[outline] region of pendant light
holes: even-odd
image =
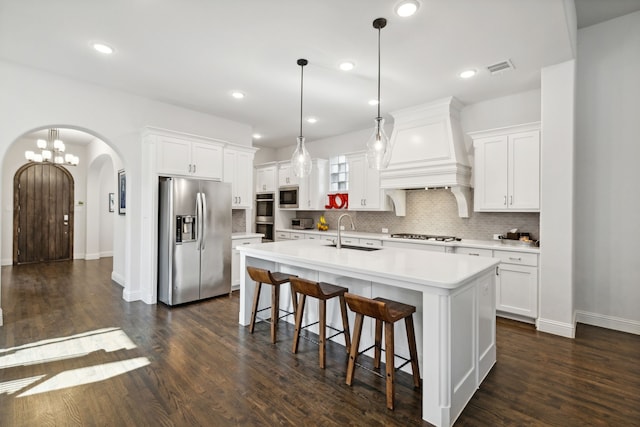
[[[300,106],[300,132],[297,138],[297,145],[291,159],[291,166],[295,175],[300,178],[308,176],[310,174],[312,166],[311,158],[305,146],[305,139],[302,133],[303,113],[303,69],[309,62],[305,59],[298,59],[296,63],[300,66],[301,72]]]
[[[389,163],[391,155],[391,149],[389,140],[384,130],[384,119],[381,117],[380,110],[380,37],[381,29],[385,27],[387,22],[385,18],[378,18],[373,21],[373,27],[378,30],[378,81],[377,116],[374,121],[374,132],[367,142],[367,158],[369,167],[378,170],[385,169]]]

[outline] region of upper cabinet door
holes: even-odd
[[[253,171],[252,163],[253,155],[247,152],[225,147],[224,152],[224,182],[228,182],[232,184],[232,208],[239,209],[246,209],[251,207],[252,203],[252,197],[251,186]]]
[[[192,142],[192,175],[198,177],[212,179],[222,180],[223,172],[222,164],[223,154],[222,146],[208,143]]]
[[[515,134],[509,136],[509,169],[508,186],[510,190],[509,199],[509,208],[520,210],[532,210],[539,209],[540,205],[540,135],[539,131],[532,131]]]
[[[474,194],[476,210],[504,210],[508,209],[508,184],[507,180],[508,172],[508,140],[507,136],[492,137],[484,138],[474,141],[475,151],[475,190]]]
[[[157,172],[170,175],[190,175],[192,167],[191,164],[191,142],[186,140],[164,136],[158,138],[157,151]]]
[[[278,176],[278,183],[280,187],[293,186],[300,186],[300,180],[294,173],[290,163],[289,162],[279,163]]]

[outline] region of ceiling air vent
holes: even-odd
[[[502,73],[502,72],[515,69],[515,68],[511,61],[507,59],[507,60],[503,61],[487,66],[488,71],[492,74]]]

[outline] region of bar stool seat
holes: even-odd
[[[356,315],[352,343],[347,371],[346,384],[352,386],[357,357],[375,346],[374,366],[377,370],[380,366],[381,351],[385,351],[386,373],[386,401],[388,409],[394,410],[394,385],[395,371],[408,363],[411,363],[414,383],[415,388],[420,388],[420,378],[414,328],[412,315],[416,310],[415,306],[409,305],[379,297],[372,299],[352,294],[346,293],[344,297],[349,307]],[[394,354],[394,323],[403,319],[405,320],[406,329],[410,355],[409,359]],[[360,352],[358,352],[364,316],[375,318],[375,344]],[[394,361],[394,355],[406,361],[396,368]],[[383,323],[385,327],[385,350],[381,348]]]
[[[347,354],[350,348],[350,336],[348,320],[344,295],[348,290],[347,288],[323,282],[317,282],[292,276],[291,281],[291,285],[295,294],[299,294],[299,298],[297,302],[297,309],[294,338],[292,349],[292,353],[297,353],[301,329],[304,329],[319,323],[319,362],[320,368],[325,368],[326,360],[326,340],[330,339],[344,332]],[[326,301],[336,297],[339,298],[340,307],[342,316],[343,328],[344,329],[340,330],[326,324]],[[302,321],[307,296],[318,299],[319,313],[319,321],[303,326]],[[326,328],[333,329],[336,333],[326,338]]]
[[[280,285],[284,284],[289,282],[291,277],[296,277],[298,276],[277,272],[273,272],[264,269],[248,266],[247,271],[249,275],[256,283],[254,298],[249,331],[253,333],[256,321],[257,314],[262,311],[271,309],[271,316],[269,320],[262,320],[271,323],[271,339],[272,343],[276,343],[276,335],[278,320],[290,315],[295,315],[296,311],[296,300],[293,288],[290,289],[292,298],[293,312],[279,308],[280,293]],[[263,283],[272,286],[271,303],[271,307],[269,307],[258,310],[261,287]],[[286,313],[280,317],[280,312]]]

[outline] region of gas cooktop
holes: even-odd
[[[396,238],[418,240],[424,240],[437,241],[448,242],[455,241],[459,241],[462,239],[452,236],[427,235],[422,234],[400,233],[395,234],[391,234],[390,238]]]

